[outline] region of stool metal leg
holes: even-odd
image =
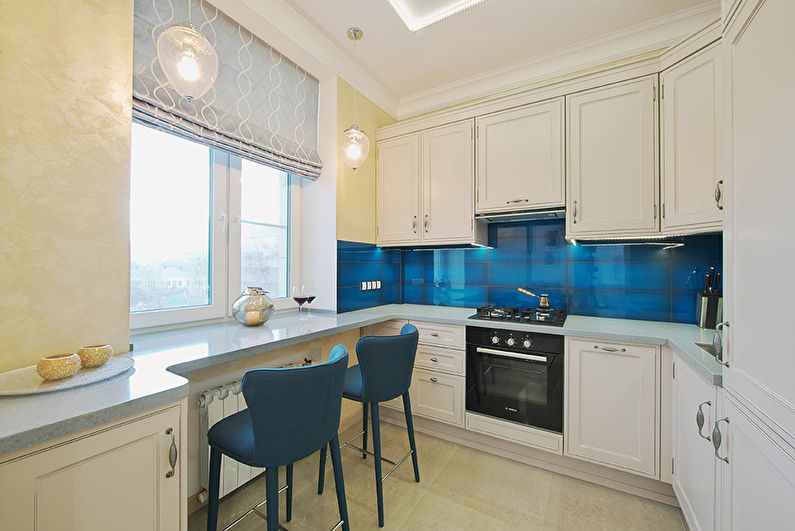
[[[340,518],[342,522],[342,527],[343,531],[349,531],[349,525],[343,473],[341,460],[339,439],[336,434],[330,443],[331,458],[334,474],[335,484]]]
[[[368,415],[368,405],[365,401],[362,405],[363,411],[363,418],[362,422],[363,436],[363,444],[362,448],[365,450],[362,454],[362,459],[366,459],[367,455],[366,450],[367,450],[367,437]]]
[[[381,451],[379,404],[375,402],[371,404],[372,416],[372,426],[373,444],[375,456],[375,474],[377,497],[379,527],[384,527],[383,489],[382,486]]]
[[[293,482],[293,464],[289,464],[286,468],[286,480],[287,484],[286,501],[286,520],[287,522],[291,521],[292,513],[292,504]]]
[[[278,531],[279,526],[278,519],[278,493],[279,489],[278,480],[278,467],[266,467],[266,498],[268,501],[266,510],[267,518],[267,531]]]
[[[327,445],[325,445],[321,448],[320,453],[318,479],[317,495],[322,495],[324,488],[324,480],[326,463],[327,449]]]
[[[215,448],[211,447],[210,452],[209,479],[208,507],[207,514],[207,531],[216,531],[217,529],[220,480],[221,452]]]
[[[420,479],[418,465],[418,459],[414,433],[413,420],[410,403],[409,393],[407,391],[403,396],[404,411],[406,422],[410,448],[412,452],[412,458],[414,471],[415,481],[420,483]]]

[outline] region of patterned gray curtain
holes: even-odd
[[[321,172],[322,163],[317,152],[318,110],[318,80],[213,6],[204,0],[135,0],[134,17],[133,116],[137,122],[164,129],[202,143],[294,174],[316,179]],[[188,101],[170,87],[157,59],[156,42],[159,35],[167,26],[188,21],[188,1],[191,1],[191,23],[206,36],[215,48],[219,58],[219,73],[214,85],[203,97]]]

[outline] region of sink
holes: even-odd
[[[708,353],[717,359],[717,352],[714,347],[713,344],[709,343],[700,343],[696,342],[695,344]]]

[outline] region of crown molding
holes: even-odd
[[[546,79],[601,64],[610,60],[644,53],[668,47],[707,25],[720,15],[720,1],[713,0],[709,2],[641,23],[560,49],[411,95],[401,98],[397,110],[398,119],[404,119],[502,92],[519,89]]]
[[[362,94],[393,117],[397,115],[399,98],[356,61],[332,38],[306,15],[287,0],[211,0],[212,4],[317,78],[322,81],[327,80],[334,76],[341,77],[354,86]]]

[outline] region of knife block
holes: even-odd
[[[717,323],[722,320],[722,295],[715,293],[710,293],[699,290],[697,300],[696,318],[699,326],[706,329],[715,329]]]

